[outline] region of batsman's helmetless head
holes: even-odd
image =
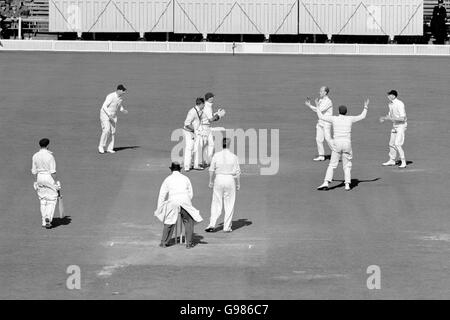
[[[41,139],[39,142],[39,146],[42,148],[47,148],[50,142],[49,139],[45,138]]]
[[[329,91],[329,88],[326,86],[324,86],[320,88],[319,94],[321,98],[326,97],[324,96],[328,95]]]
[[[398,94],[399,93],[395,90],[390,90],[387,94],[388,99],[391,101],[395,100],[397,98]]]
[[[347,113],[347,107],[345,105],[341,105],[340,107],[339,105],[338,111],[339,109],[339,114],[342,115],[346,115]]]
[[[214,97],[215,97],[213,93],[209,92],[207,93],[206,93],[205,97],[205,101],[210,102],[208,103],[213,103],[214,101]]]
[[[196,107],[197,105],[200,109],[201,111],[204,107],[205,100],[204,99],[199,97],[200,98],[196,98]]]
[[[116,90],[119,96],[121,96],[128,90],[121,84],[117,86],[117,90]]]

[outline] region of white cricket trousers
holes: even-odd
[[[333,179],[334,170],[336,169],[339,163],[340,158],[342,157],[343,168],[345,180],[345,183],[351,183],[352,153],[351,140],[334,140],[334,151],[333,149],[330,162],[326,172],[325,181],[331,182]]]
[[[224,221],[224,225],[223,230],[226,231],[231,230],[232,220],[234,212],[234,208],[236,192],[235,181],[234,177],[231,175],[220,175],[220,174],[215,177],[212,200],[211,209],[211,213],[210,222],[208,227],[215,228],[217,221],[221,214],[223,206],[225,211]]]
[[[195,141],[195,134],[186,130],[183,130],[185,143],[184,156],[184,168],[185,170],[189,170],[191,166],[192,159]]]
[[[101,148],[105,148],[106,145],[109,138],[110,138],[110,142],[107,147],[107,150],[112,150],[114,149],[115,137],[117,122],[118,121],[112,121],[103,111],[100,113],[100,117],[102,132],[100,139],[99,146]]]
[[[206,153],[207,157],[207,162],[210,163],[214,152],[214,139],[213,134],[211,130],[211,128],[209,128],[209,130],[206,143],[207,147]]]
[[[54,216],[57,200],[54,200],[40,199],[40,207],[42,219],[42,225],[45,226],[46,224],[45,220],[47,217],[51,223],[52,221]]]
[[[198,168],[200,164],[202,164],[204,159],[203,156],[203,152],[208,142],[208,136],[203,134],[197,134],[195,135],[194,144],[194,148],[193,152],[194,160],[194,168]]]
[[[405,155],[404,151],[402,147],[404,143],[405,137],[405,133],[407,126],[407,124],[403,124],[395,127],[391,130],[391,134],[389,144],[389,158],[394,161],[396,160],[397,156],[397,151],[399,155],[401,160],[405,160]]]
[[[58,194],[55,186],[55,182],[53,178],[50,174],[42,173],[37,174],[36,189],[40,202],[40,208],[42,220],[42,225],[45,226],[45,219],[48,218],[50,222],[53,220],[57,199]]]
[[[323,144],[324,140],[326,141],[331,151],[333,150],[333,141],[331,137],[331,123],[330,125],[326,124],[317,123],[316,128],[316,139],[318,154],[320,156],[324,156],[325,154],[324,146]]]

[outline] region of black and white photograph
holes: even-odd
[[[168,318],[275,317],[275,301],[336,300],[444,300],[450,299],[450,143],[450,0],[0,0],[0,300],[146,300],[158,309],[158,302],[173,301]]]

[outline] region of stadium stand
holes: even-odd
[[[30,17],[25,20],[31,25],[29,26],[34,32],[35,37],[38,32],[41,33],[48,32],[49,28],[48,29],[49,21],[49,4],[48,0],[35,0],[30,2],[28,6],[30,10]]]
[[[44,33],[48,32],[49,16],[49,5],[48,0],[33,0],[11,1],[0,0],[0,7],[6,6],[6,10],[2,13],[6,17],[5,21],[5,25],[9,32],[3,32],[3,36],[16,38],[18,36],[19,22],[19,16],[22,20],[22,35],[28,36],[29,38],[36,37],[38,33]],[[17,13],[13,13],[12,9],[15,5]]]
[[[10,1],[4,0],[0,0],[0,6],[5,5],[9,2],[19,7],[22,2],[28,9],[28,14],[22,15],[22,33],[30,38],[45,38],[45,36],[49,31],[49,0],[16,0]],[[423,7],[424,36],[427,40],[429,39],[433,40],[430,27],[430,22],[432,17],[433,9],[437,4],[437,0],[423,0]],[[15,38],[17,34],[18,24],[16,20],[13,20],[10,27],[13,32],[12,34]],[[450,0],[443,0],[448,13],[450,15]],[[450,31],[450,18],[447,24],[447,30]]]
[[[434,7],[437,5],[437,0],[424,0],[423,4],[424,24],[424,36],[428,38],[433,39],[431,31],[430,24],[432,18],[433,12]],[[448,1],[444,1],[444,5],[447,10],[447,15],[449,15],[450,13],[450,1],[446,0]],[[450,27],[450,19],[447,23],[447,33],[449,33]]]

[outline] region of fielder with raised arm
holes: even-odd
[[[100,119],[101,123],[102,131],[98,148],[98,152],[102,154],[105,153],[105,147],[109,137],[111,138],[109,145],[108,143],[107,152],[110,153],[115,153],[114,148],[116,128],[117,126],[117,112],[119,111],[125,114],[129,113],[122,105],[124,95],[127,89],[123,85],[119,85],[116,91],[108,95],[105,100],[101,108],[100,113]]]
[[[392,121],[393,125],[391,132],[389,144],[389,160],[382,165],[385,166],[393,166],[396,164],[397,152],[400,157],[401,163],[399,168],[405,168],[407,164],[404,151],[402,146],[403,146],[405,138],[405,132],[407,128],[407,119],[406,114],[405,107],[404,103],[397,98],[398,94],[397,90],[392,90],[387,93],[387,96],[390,102],[388,106],[389,108],[389,113],[385,116],[380,118],[381,123],[387,120]]]
[[[316,125],[316,140],[318,153],[318,157],[317,157],[312,160],[317,161],[325,161],[325,152],[323,144],[324,140],[326,141],[330,149],[333,150],[333,142],[331,136],[331,125],[329,122],[319,119]],[[311,110],[315,112],[318,110],[324,115],[329,116],[333,116],[333,108],[331,99],[328,96],[329,92],[329,88],[325,86],[321,87],[319,92],[320,98],[315,100],[315,106],[311,105],[311,100],[308,98],[305,103]]]
[[[343,105],[339,107],[339,116],[331,116],[323,115],[319,108],[317,110],[318,119],[329,122],[332,125],[334,134],[334,150],[332,150],[331,160],[327,169],[324,181],[322,185],[317,188],[320,190],[327,190],[329,185],[333,179],[334,169],[336,169],[342,156],[343,167],[345,179],[345,190],[349,191],[351,182],[352,155],[351,134],[352,124],[365,118],[367,114],[369,100],[367,99],[364,104],[364,108],[361,114],[357,116],[347,116],[347,107]]]

